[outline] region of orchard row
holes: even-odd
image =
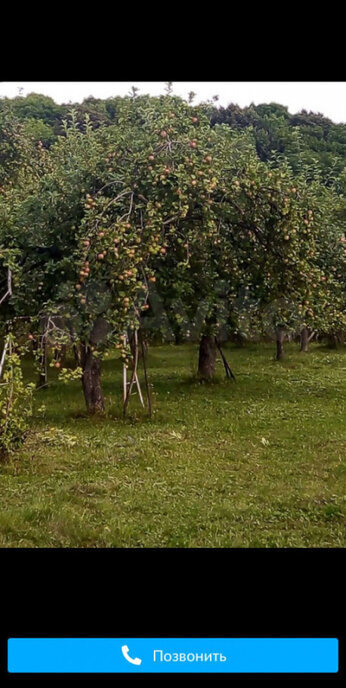
[[[123,334],[138,329],[149,314],[153,292],[159,296],[168,315],[179,301],[188,315],[193,314],[202,299],[206,306],[201,329],[200,376],[208,378],[214,374],[215,340],[223,323],[239,330],[242,312],[233,305],[239,301],[249,304],[250,326],[260,332],[262,315],[274,303],[270,316],[280,342],[284,332],[297,328],[335,334],[345,328],[346,275],[345,201],[333,184],[325,186],[317,169],[304,166],[295,175],[287,162],[264,163],[258,157],[250,131],[238,132],[223,124],[212,126],[202,108],[194,107],[170,94],[159,98],[124,98],[116,124],[94,130],[87,119],[82,129],[73,116],[64,133],[48,150],[33,140],[18,124],[14,141],[17,151],[0,191],[0,253],[2,269],[12,271],[12,295],[2,305],[3,326],[15,329],[18,323],[28,323],[28,336],[40,343],[49,333],[41,324],[49,322],[59,340],[73,344],[82,372],[83,389],[88,410],[93,413],[105,410],[101,382],[101,359],[112,346],[117,348],[128,366],[130,351]],[[172,320],[183,337],[181,319],[172,316]]]

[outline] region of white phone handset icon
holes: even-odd
[[[123,655],[127,661],[133,664],[138,666],[141,664],[142,660],[136,657],[134,659],[129,656],[129,649],[127,645],[125,645],[121,647],[121,648]]]

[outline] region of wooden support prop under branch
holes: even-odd
[[[236,379],[232,371],[222,350],[221,346],[216,337],[215,338],[215,342],[218,349],[222,358],[227,378],[231,378],[235,381],[237,380]]]
[[[133,350],[132,372],[130,382],[127,382],[127,369],[124,363],[123,366],[123,393],[124,397],[123,410],[123,414],[125,418],[127,408],[134,383],[135,384],[136,382],[138,390],[138,378],[137,374],[138,358],[138,340],[139,339],[135,338]],[[124,344],[128,344],[128,338],[126,332],[124,335]]]
[[[37,390],[48,386],[48,363],[47,340],[47,333],[43,333],[41,340],[41,350],[39,356],[39,362],[40,366],[39,377],[37,383]]]
[[[9,343],[9,338],[7,337],[5,342],[1,358],[0,365],[0,380],[2,376],[5,359]]]
[[[142,332],[142,330],[139,330],[139,338],[140,338],[142,358],[146,390],[147,396],[148,410],[149,418],[153,417],[152,416],[152,408],[150,390],[149,382],[147,373],[146,360],[146,354],[144,342]]]
[[[10,269],[8,267],[7,280],[7,290],[5,294],[1,297],[0,302],[0,306],[6,298],[12,295],[12,273]]]
[[[126,412],[133,386],[136,385],[140,401],[143,407],[145,406],[142,392],[137,372],[138,368],[139,348],[137,329],[134,332],[134,341],[132,347],[133,354],[132,365],[133,366],[130,381],[127,381],[127,369],[124,363],[123,368],[123,415],[126,416]],[[143,341],[141,336],[141,350],[143,361],[146,388],[147,396],[149,417],[151,417],[151,402],[145,361]],[[124,344],[128,344],[128,338],[126,332],[124,335]]]
[[[12,296],[12,273],[9,267],[8,269],[7,274],[7,290],[5,294],[1,297],[0,302],[0,306],[4,302],[6,298]],[[10,343],[10,350],[11,346],[9,337],[7,335],[4,345],[0,362],[0,379],[1,379],[3,371],[4,364],[6,356],[7,351]]]

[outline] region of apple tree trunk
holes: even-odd
[[[276,330],[276,360],[280,360],[283,358],[284,354],[284,343],[285,333],[283,328],[279,326]]]
[[[300,351],[303,352],[308,352],[309,334],[308,328],[304,327],[301,331],[300,336]]]
[[[215,340],[215,336],[209,335],[203,335],[200,342],[199,351],[198,376],[204,380],[211,380],[214,376],[215,372],[215,368],[217,349]]]
[[[94,356],[90,346],[82,345],[81,358],[82,368],[83,372],[82,377],[82,385],[88,413],[94,415],[103,413],[105,409],[104,400],[101,383],[101,360]]]

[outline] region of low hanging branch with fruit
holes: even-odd
[[[47,351],[49,339],[52,337],[57,341],[61,341],[66,342],[66,338],[70,341],[72,340],[71,331],[68,335],[65,328],[60,328],[56,321],[61,317],[59,316],[48,315],[43,317],[43,326],[44,330],[40,337],[38,346],[39,350],[39,355],[38,353],[40,369],[37,390],[47,386],[48,382],[48,360]],[[57,355],[55,355],[55,359],[54,366],[59,369],[61,364]],[[35,338],[31,335],[29,335],[30,340]],[[56,350],[56,354],[59,352],[59,346]]]

